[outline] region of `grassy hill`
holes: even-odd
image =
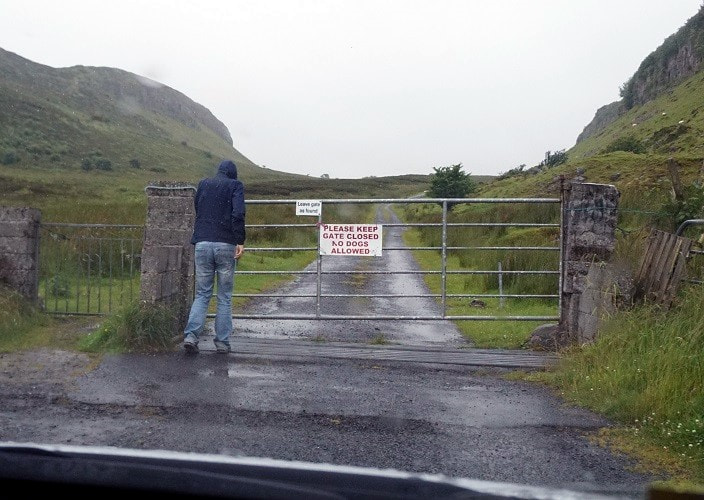
[[[209,110],[175,90],[137,75],[113,68],[89,67],[53,68],[33,62],[0,48],[0,203],[6,205],[29,205],[42,209],[45,219],[54,221],[143,223],[145,202],[144,187],[152,181],[175,181],[195,184],[202,177],[211,175],[221,158],[231,158],[238,164],[240,178],[246,183],[248,197],[372,197],[405,196],[421,192],[428,188],[429,176],[410,175],[349,180],[316,178],[281,172],[258,166],[234,147],[228,130]]]
[[[167,176],[182,179],[196,176],[213,163],[212,158],[230,157],[241,166],[243,176],[259,175],[264,171],[234,148],[227,128],[208,110],[175,90],[125,71],[111,68],[77,67],[56,69],[34,63],[15,54],[0,49],[0,150],[0,159],[4,165],[12,165],[22,170],[41,168],[54,172],[82,172],[87,180],[98,170],[121,172],[140,169],[147,176]]]

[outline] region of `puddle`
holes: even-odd
[[[486,386],[482,385],[466,385],[468,386],[464,386],[460,387],[460,390],[467,391],[472,391],[485,392],[489,390],[490,389]]]
[[[251,369],[241,366],[232,364],[227,367],[202,369],[197,372],[197,376],[200,378],[225,377],[233,379],[238,378],[244,378],[253,379],[257,378],[262,379],[272,379],[276,377],[274,375]]]

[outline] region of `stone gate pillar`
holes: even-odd
[[[561,310],[559,328],[561,344],[584,343],[594,340],[604,305],[613,302],[615,292],[611,274],[607,263],[615,247],[615,230],[617,222],[617,212],[620,194],[616,187],[611,185],[582,183],[563,183],[562,196],[563,221]]]
[[[37,209],[26,207],[0,207],[0,282],[6,285],[31,301],[36,303],[38,299],[39,267],[39,231],[41,219],[41,212]]]
[[[195,188],[191,186],[155,183],[146,188],[147,200],[147,212],[141,263],[141,281],[140,296],[141,300],[150,303],[170,303],[177,315],[178,329],[185,327],[193,297],[194,269],[194,248],[190,242],[195,218],[194,201]]]

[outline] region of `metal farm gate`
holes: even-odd
[[[481,198],[467,199],[388,198],[381,199],[247,200],[248,217],[265,207],[254,223],[247,224],[246,255],[238,266],[233,299],[258,302],[295,301],[294,310],[262,310],[236,307],[232,318],[250,319],[349,320],[470,320],[555,321],[559,320],[562,274],[562,212],[559,198]],[[58,314],[109,314],[139,295],[140,256],[144,227],[136,225],[42,223],[40,294],[47,312]],[[415,276],[434,285],[422,292],[402,290],[391,293],[378,293],[368,290],[361,293],[332,293],[325,290],[336,280],[384,278],[398,275]],[[348,314],[337,312],[330,302],[362,300],[370,301],[430,300],[437,306],[432,312],[420,311],[404,315],[384,314]],[[336,255],[322,236],[331,229],[341,229],[340,242],[351,231],[379,231],[379,242],[369,241],[373,251],[351,248]],[[301,269],[272,270],[247,264],[258,255],[290,254],[307,252],[309,265]],[[248,278],[264,281],[272,275],[289,277],[303,286],[289,286],[260,293],[239,291]],[[423,268],[415,265],[400,269],[387,269],[384,262],[397,252],[412,252],[432,255]],[[409,229],[422,232],[429,244],[409,244],[399,235]],[[404,216],[398,218],[396,212],[425,205],[426,209],[420,220]],[[366,206],[366,220],[351,220],[346,207]],[[470,314],[473,305],[492,301],[494,314]],[[486,208],[476,217],[467,211],[463,217],[456,215],[462,205]],[[540,308],[519,307],[515,304],[542,303]],[[346,267],[344,263],[361,261],[369,264]],[[507,244],[493,244],[500,236]],[[526,243],[533,236],[535,243]]]
[[[561,279],[561,214],[559,198],[466,199],[449,199],[406,198],[402,199],[332,199],[313,201],[320,204],[320,212],[309,222],[249,224],[246,228],[264,231],[285,229],[318,233],[316,244],[309,246],[253,246],[246,249],[247,253],[274,252],[314,252],[317,256],[312,264],[303,270],[287,271],[253,270],[238,269],[237,276],[279,274],[296,275],[302,280],[314,279],[315,285],[309,293],[297,291],[302,287],[293,287],[292,293],[236,293],[232,296],[250,299],[265,298],[282,301],[296,299],[296,311],[243,314],[235,313],[232,318],[257,319],[404,320],[474,320],[555,321],[559,320]],[[341,269],[333,264],[350,258],[381,259],[375,256],[361,257],[321,252],[321,232],[328,222],[325,207],[337,207],[337,213],[344,214],[346,205],[371,205],[401,208],[411,205],[440,206],[437,222],[374,221],[381,226],[384,238],[380,249],[383,257],[393,252],[427,252],[439,254],[437,269],[408,268],[402,269],[358,269]],[[323,285],[335,280],[390,275],[414,275],[437,280],[438,291],[421,293],[325,293]],[[344,300],[366,299],[402,301],[408,299],[431,299],[440,305],[433,313],[418,311],[414,314],[398,315],[359,314],[351,315],[325,310],[325,302]],[[547,266],[539,268],[503,268],[500,261],[494,258],[495,268],[458,268],[450,265],[450,257],[463,253],[476,252],[503,254],[544,254],[549,256],[538,260],[546,262]],[[481,237],[476,237],[476,244],[453,244],[459,233],[473,230],[513,232],[523,232],[536,228],[552,232],[554,244],[546,246],[542,237],[538,237],[540,244],[482,245]],[[482,206],[509,207],[523,220],[497,220],[490,222],[452,222],[450,208],[469,204]],[[412,246],[390,242],[387,237],[391,232],[412,229],[436,232],[437,244]],[[492,277],[496,290],[475,292],[450,293],[451,281],[472,276]],[[550,291],[538,292],[507,292],[505,282],[520,276],[526,281],[551,279]],[[511,305],[502,306],[509,301],[550,301],[547,314],[511,314]],[[470,299],[477,301],[496,299],[500,304],[501,314],[467,314],[472,308]],[[309,204],[309,200],[249,200],[248,205],[281,205],[284,210],[291,211],[300,203]],[[351,224],[349,219],[334,225],[346,227]],[[501,218],[495,212],[489,218]],[[530,221],[531,216],[541,221]],[[306,305],[301,299],[309,300]]]

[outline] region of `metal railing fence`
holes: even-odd
[[[133,225],[52,223],[41,223],[40,252],[39,295],[46,312],[57,314],[84,315],[108,315],[139,296],[139,288],[143,226]]]

